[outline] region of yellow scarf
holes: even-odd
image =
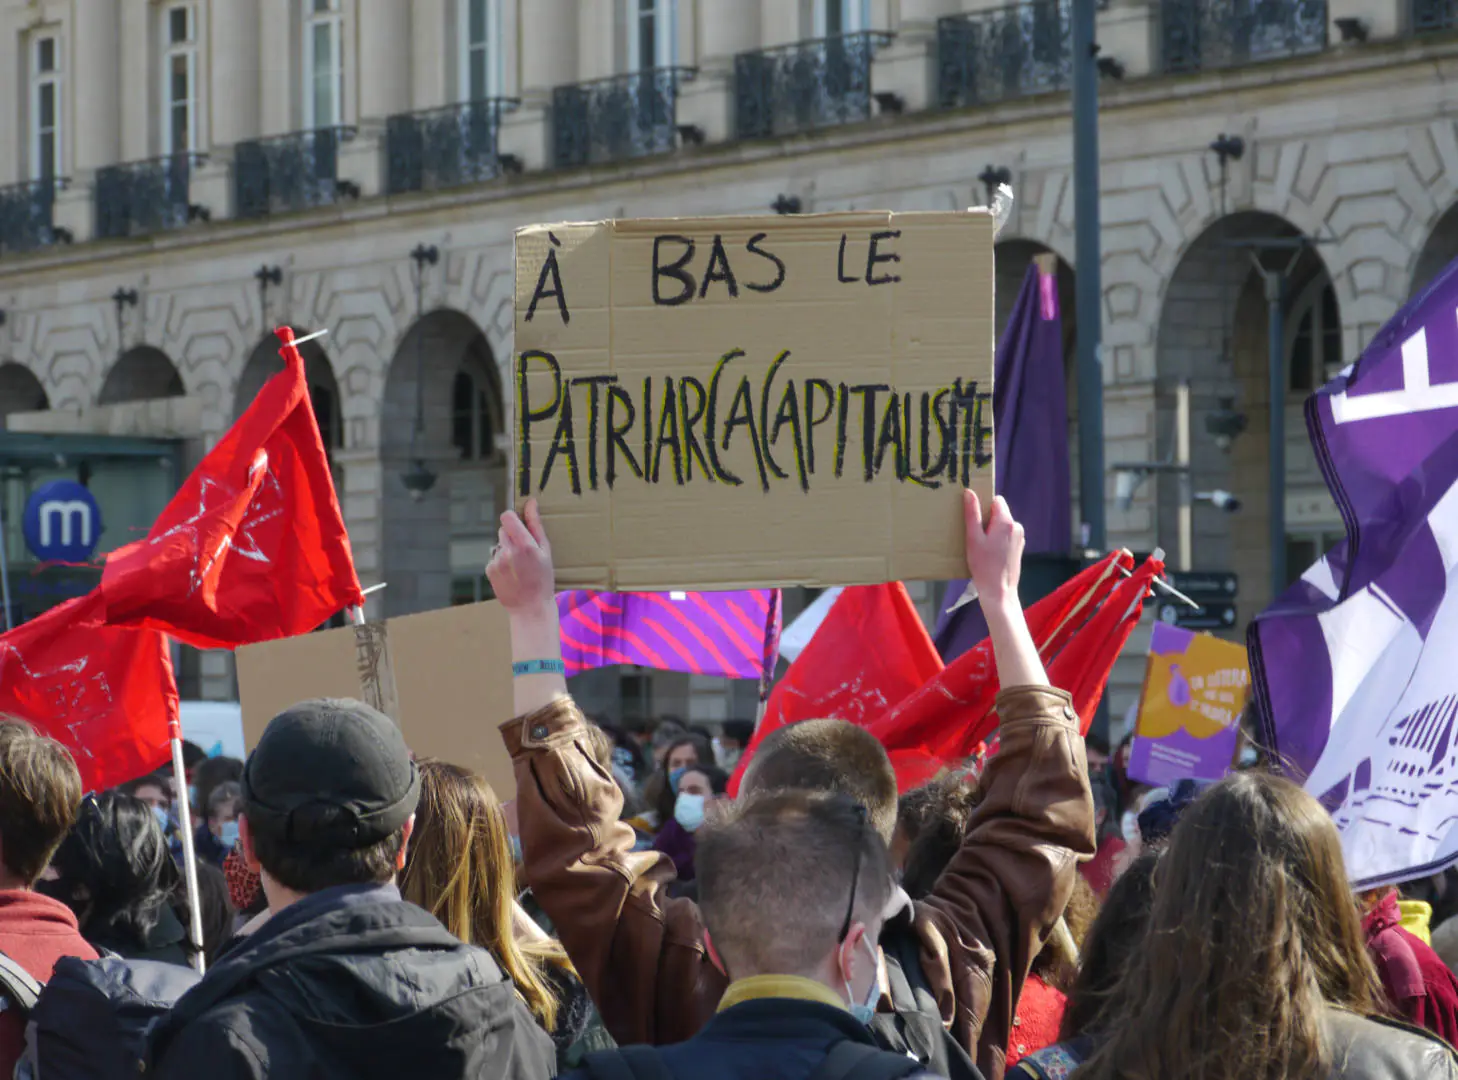
[[[1431,945],[1431,933],[1430,928],[1432,908],[1427,902],[1412,900],[1399,900],[1399,908],[1401,912],[1401,927],[1420,939],[1426,944]]]

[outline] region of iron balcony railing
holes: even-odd
[[[871,84],[872,62],[876,49],[890,41],[892,35],[883,32],[865,31],[739,54],[734,58],[735,134],[742,139],[784,135],[865,120],[871,116],[873,99]]]
[[[242,142],[236,145],[234,162],[235,212],[238,218],[253,218],[331,204],[353,187],[338,180],[338,158],[340,144],[353,138],[357,131],[351,127],[329,127]]]
[[[695,77],[695,68],[661,67],[598,80],[556,87],[553,92],[553,162],[559,168],[618,161],[670,152],[677,144],[677,100],[681,84]]]
[[[1327,47],[1328,11],[1326,0],[1161,0],[1163,68],[1167,73],[1184,73],[1221,68],[1318,52]]]
[[[515,99],[491,98],[435,109],[391,116],[386,120],[386,174],[388,194],[446,189],[492,180],[503,171],[498,145],[502,116],[520,103]]]
[[[195,218],[205,215],[206,211],[190,203],[190,179],[192,167],[205,159],[201,155],[178,153],[156,158],[105,167],[97,170],[95,185],[96,235],[102,239],[135,236],[182,227]]]
[[[942,108],[956,108],[1063,89],[1069,85],[1071,74],[1071,0],[1029,0],[1005,7],[944,17],[938,20],[938,101]]]
[[[54,227],[53,214],[56,192],[65,188],[67,181],[61,177],[0,186],[0,255],[33,250],[69,237]]]
[[[1458,25],[1458,0],[1410,0],[1410,24],[1414,33],[1422,33],[1449,30]]]

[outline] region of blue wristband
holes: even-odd
[[[540,659],[538,660],[519,661],[512,664],[512,671],[514,677],[538,674],[566,675],[565,663],[560,659]]]

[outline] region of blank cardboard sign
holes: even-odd
[[[863,583],[966,576],[960,488],[992,496],[993,216],[977,209],[961,213],[867,213],[620,221],[528,227],[516,235],[514,499],[539,498],[562,587],[648,590]]]
[[[515,797],[513,771],[497,726],[513,717],[510,640],[506,612],[497,602],[485,602],[395,618],[371,626],[375,640],[385,640],[394,690],[385,694],[399,702],[393,712],[411,750],[419,757],[434,757],[468,767],[483,775],[503,802]],[[250,750],[271,718],[299,700],[318,697],[378,698],[369,671],[363,678],[356,628],[348,627],[242,647],[236,652],[245,739]]]

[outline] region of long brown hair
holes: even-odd
[[[514,932],[515,871],[505,815],[493,790],[482,777],[462,767],[435,760],[420,760],[421,792],[401,885],[402,896],[435,915],[450,932],[463,941],[491,951],[539,1022],[549,1031],[555,1028],[559,1002],[545,972],[548,964],[571,970],[560,944],[548,938],[539,940],[519,939]]]
[[[1097,1049],[1077,1075],[1080,1080],[1150,1080],[1171,1076],[1200,1080],[1310,1080],[1328,1075],[1321,1023],[1327,1004],[1372,1016],[1381,1010],[1382,990],[1366,948],[1335,825],[1317,801],[1292,782],[1269,774],[1243,773],[1225,779],[1192,804],[1175,828],[1154,876],[1154,899],[1147,937],[1093,1025]]]

